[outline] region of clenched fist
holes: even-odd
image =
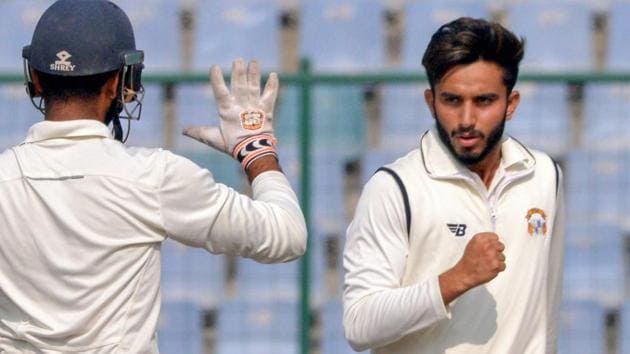
[[[499,237],[495,233],[486,232],[476,234],[469,242],[462,257],[457,265],[464,273],[464,282],[472,288],[490,281],[496,277],[498,273],[504,271],[506,267],[503,251],[505,248],[504,244],[499,241]]]
[[[463,255],[456,265],[452,268],[439,276],[440,287],[444,303],[447,304],[468,290],[472,288],[488,282],[493,279],[506,268],[504,251],[505,247],[496,234],[489,232],[475,234],[466,247]]]

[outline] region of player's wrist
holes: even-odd
[[[232,157],[241,163],[242,168],[246,171],[254,161],[264,157],[271,156],[277,161],[277,153],[276,149],[277,141],[271,134],[264,133],[245,138],[235,145],[231,153]]]
[[[282,172],[277,156],[271,155],[267,155],[259,158],[254,161],[244,170],[251,184],[257,176],[265,172],[272,171],[277,171]]]

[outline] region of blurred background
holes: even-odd
[[[434,125],[421,95],[426,86],[420,61],[431,34],[442,24],[460,16],[481,17],[499,21],[528,41],[518,86],[523,100],[506,131],[528,145],[549,152],[564,168],[568,209],[564,287],[559,344],[559,353],[630,353],[630,300],[627,281],[630,255],[630,61],[630,1],[527,0],[515,1],[469,0],[117,0],[113,0],[126,11],[135,27],[137,46],[145,51],[145,97],[141,121],[133,123],[128,145],[168,148],[211,170],[217,180],[248,194],[247,180],[233,160],[179,134],[184,126],[216,122],[216,111],[206,77],[209,66],[217,62],[228,72],[233,58],[258,59],[265,71],[279,71],[283,85],[276,111],[281,164],[300,196],[310,227],[309,254],[302,261],[279,265],[260,265],[248,260],[213,255],[168,241],[162,247],[162,313],[159,326],[159,342],[162,353],[319,353],[332,354],[352,352],[343,337],[341,296],[342,290],[341,255],[347,226],[363,184],[378,167],[415,148],[422,132]],[[0,150],[21,142],[30,126],[43,118],[28,101],[23,85],[21,47],[29,43],[37,19],[53,0],[0,0]]]

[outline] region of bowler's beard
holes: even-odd
[[[435,121],[440,139],[447,147],[453,156],[460,162],[466,166],[473,166],[483,161],[494,148],[501,140],[504,131],[506,120],[506,116],[504,113],[504,116],[500,123],[492,130],[487,138],[485,136],[481,131],[475,130],[473,126],[467,127],[459,126],[449,134],[441,123],[436,113]],[[453,145],[451,138],[463,133],[471,133],[486,141],[486,147],[479,153],[468,152],[458,153]]]

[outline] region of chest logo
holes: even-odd
[[[455,236],[460,237],[465,236],[465,234],[467,226],[466,224],[452,224],[448,223],[447,226],[450,232]]]
[[[527,231],[530,236],[547,236],[547,231],[546,214],[543,209],[536,208],[532,208],[528,210],[526,215],[527,225]]]

